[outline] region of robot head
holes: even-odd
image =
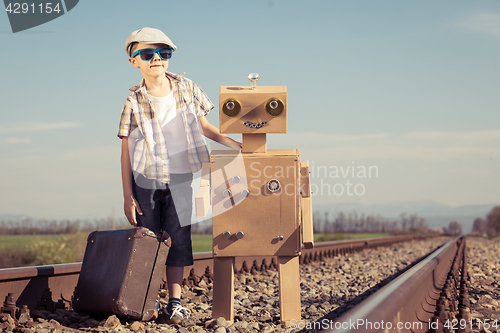
[[[220,111],[220,129],[221,133],[287,133],[287,93],[286,86],[256,86],[255,83],[259,78],[258,74],[252,73],[248,77],[252,82],[252,86],[222,86],[220,89],[219,107]]]

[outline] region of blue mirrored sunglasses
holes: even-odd
[[[149,61],[154,58],[155,54],[158,53],[159,57],[163,60],[167,60],[171,58],[172,54],[172,48],[164,47],[160,48],[154,49],[149,48],[141,49],[134,52],[131,56],[132,58],[139,54],[142,60],[145,61]]]

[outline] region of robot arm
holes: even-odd
[[[202,168],[201,174],[200,187],[195,197],[195,205],[196,217],[205,217],[207,214],[211,204],[210,200],[211,196],[210,185],[210,177],[211,167],[210,163],[203,163]]]
[[[301,162],[301,167],[300,171],[301,179],[301,185],[302,207],[302,228],[303,244],[306,249],[314,248],[314,234],[313,229],[312,206],[312,201],[310,187],[310,175],[308,162]]]

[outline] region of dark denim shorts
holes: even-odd
[[[144,215],[135,214],[139,226],[145,227],[156,232],[165,231],[171,236],[172,244],[168,255],[166,264],[169,266],[187,266],[194,265],[191,240],[192,191],[191,184],[194,176],[190,173],[187,174],[170,174],[170,184],[162,183],[148,179],[141,175],[134,175],[133,189],[133,193]]]

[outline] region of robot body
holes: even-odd
[[[220,128],[222,133],[242,133],[243,151],[212,151],[210,163],[203,166],[200,188],[195,199],[197,216],[206,216],[210,202],[212,207],[214,274],[212,318],[223,317],[232,323],[234,317],[234,258],[238,256],[277,256],[281,323],[285,325],[301,322],[299,259],[302,245],[307,248],[313,248],[312,210],[308,163],[300,163],[300,152],[295,149],[278,149],[268,150],[266,144],[266,133],[287,133],[287,92],[284,86],[271,87],[255,86],[258,75],[250,74],[249,79],[253,82],[253,87],[220,87]]]

